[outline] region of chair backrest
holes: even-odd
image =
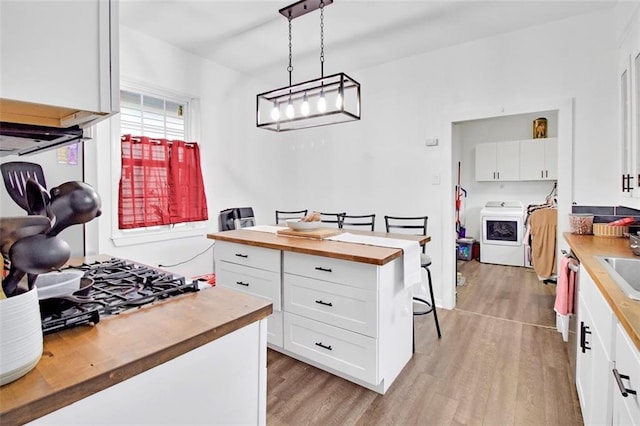
[[[307,215],[308,210],[304,210],[294,211],[286,211],[276,210],[275,213],[276,220],[276,224],[280,224],[281,222],[285,222],[286,220],[295,219],[299,219]]]
[[[321,223],[326,224],[331,224],[332,226],[339,227],[339,216],[342,215],[346,214],[345,212],[335,213],[326,213],[320,212],[321,222]]]
[[[375,214],[365,215],[355,215],[339,214],[339,222],[338,226],[342,229],[347,228],[362,229],[369,226],[371,231],[374,231],[375,223]]]
[[[20,207],[29,213],[29,208],[26,196],[25,186],[28,179],[32,179],[46,189],[46,182],[42,168],[39,164],[27,162],[7,162],[0,165],[0,171],[1,171],[5,186],[10,196]]]
[[[427,236],[427,230],[428,216],[414,216],[410,217],[396,216],[384,216],[386,229],[387,233],[398,233],[414,235],[420,235]],[[425,248],[423,244],[423,253]]]

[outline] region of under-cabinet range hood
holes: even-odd
[[[74,109],[4,99],[0,99],[0,156],[15,155],[26,155],[50,149],[85,140],[83,129],[109,116],[110,114],[81,111]]]
[[[28,125],[24,124],[0,122],[0,157],[10,155],[23,155],[30,154],[66,145],[72,143],[81,141],[85,139],[83,130],[78,125],[67,128],[61,128],[45,126]]]

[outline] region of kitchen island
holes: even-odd
[[[273,310],[269,301],[215,287],[194,293],[182,295],[104,318],[94,326],[80,326],[45,336],[43,355],[37,366],[23,377],[0,388],[0,424],[49,423],[59,424],[120,423],[208,423],[239,423],[264,424],[266,420],[266,348],[265,319]]]
[[[412,241],[416,250],[429,241],[431,237],[367,232],[348,232],[359,236],[381,238],[378,245],[284,235],[246,228],[207,235],[216,241],[214,255],[217,286],[228,287],[240,292],[265,297],[273,303],[273,314],[268,318],[267,341],[270,348],[341,377],[382,394],[386,392],[412,355],[412,329],[413,325],[412,284],[405,282],[405,268],[404,261],[407,256],[403,249],[383,245],[394,240]]]

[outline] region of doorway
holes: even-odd
[[[557,159],[558,164],[562,164],[562,168],[558,168],[557,186],[560,197],[558,201],[558,217],[567,217],[571,210],[573,195],[573,98],[563,100],[533,101],[526,105],[502,106],[474,112],[460,112],[452,114],[447,122],[445,146],[449,147],[450,162],[447,166],[449,172],[444,174],[448,181],[443,187],[443,217],[451,219],[443,222],[445,228],[443,234],[451,237],[443,240],[442,303],[444,308],[451,309],[456,306],[457,268],[455,196],[456,190],[458,160],[463,164],[469,164],[467,180],[471,181],[475,168],[473,160],[473,151],[465,144],[467,127],[471,125],[480,125],[490,129],[492,123],[505,122],[521,123],[528,120],[527,130],[531,129],[533,119],[542,116],[555,117],[556,123],[550,124],[549,131],[555,126],[555,132],[558,138]],[[568,221],[558,221],[557,250],[568,248],[562,238],[562,232],[568,231]],[[506,193],[519,194],[514,182],[509,184],[500,182],[496,188]],[[481,206],[467,205],[465,214],[471,215],[476,208],[478,216]],[[527,184],[532,188],[542,185],[546,188],[552,183],[545,180],[543,184],[534,181]],[[496,140],[497,135],[486,130],[483,137]],[[526,136],[507,136],[501,140],[516,139],[528,139]],[[499,128],[508,129],[511,124],[503,124]],[[480,229],[479,220],[475,233]],[[473,229],[468,230],[473,233]]]

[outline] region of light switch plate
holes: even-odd
[[[427,138],[425,142],[425,146],[437,146],[438,144],[438,139],[436,138]]]

